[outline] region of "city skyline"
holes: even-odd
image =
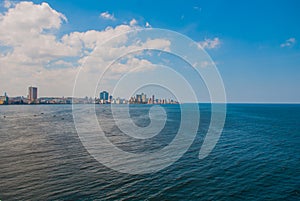
[[[133,96],[128,96],[131,97],[127,99],[123,97],[113,97],[113,95],[106,91],[100,91],[98,97],[87,97],[89,96],[79,97],[70,96],[54,97],[48,96],[38,97],[38,87],[28,86],[28,94],[25,96],[20,95],[11,97],[5,92],[3,96],[0,96],[0,105],[23,104],[81,104],[180,104],[176,99],[174,100],[170,98],[161,98],[161,97],[154,99],[155,95],[153,93],[148,99],[146,94],[142,92],[141,94],[137,93]]]

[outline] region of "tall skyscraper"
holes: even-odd
[[[28,92],[28,98],[30,102],[33,102],[37,100],[37,88],[35,87],[30,86]]]

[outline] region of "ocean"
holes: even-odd
[[[71,105],[12,105],[0,107],[0,200],[4,201],[11,200],[300,200],[300,104],[228,104],[225,125],[220,138],[212,152],[204,159],[199,159],[199,151],[209,126],[211,114],[211,104],[199,104],[200,112],[200,123],[194,141],[182,157],[169,166],[156,172],[145,174],[132,174],[122,173],[107,167],[91,156],[80,140],[74,124]],[[156,150],[162,149],[173,140],[178,130],[181,119],[180,105],[163,105],[167,120],[165,125],[158,136],[145,140],[135,140],[131,137],[125,136],[115,124],[108,105],[95,105],[97,117],[103,128],[108,139],[120,149],[132,153],[151,153]],[[141,127],[149,126],[150,122],[148,113],[151,105],[131,105],[130,114],[135,124]],[[82,105],[83,112],[90,105]],[[118,106],[121,112],[125,106]]]

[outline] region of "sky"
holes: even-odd
[[[205,51],[208,56],[204,58],[205,62],[200,69],[210,68],[210,61],[214,63],[222,79],[226,93],[227,102],[243,102],[300,103],[300,1],[215,1],[171,1],[109,0],[92,0],[86,1],[78,0],[68,1],[54,0],[14,1],[2,0],[0,4],[0,73],[1,77],[0,94],[6,92],[10,96],[27,96],[28,86],[33,85],[39,87],[39,96],[73,96],[75,91],[78,96],[92,96],[103,90],[114,91],[114,87],[123,76],[130,72],[129,80],[151,80],[150,75],[169,81],[180,97],[189,97],[185,84],[176,83],[182,77],[178,77],[159,65],[169,65],[183,76],[190,84],[200,100],[206,101],[211,91],[203,89],[204,83],[194,76],[194,70],[183,71],[177,67],[184,68],[185,63],[181,61],[176,62],[176,57],[165,54],[156,54],[152,52],[141,52],[129,55],[114,63],[108,72],[104,71],[107,66],[122,53],[139,48],[151,48],[163,51],[176,51],[174,42],[163,32],[159,34],[139,35],[141,39],[124,34],[130,31],[143,28],[169,30],[186,36],[200,46],[199,51]],[[124,83],[120,84],[114,95],[119,96],[128,96],[126,89],[131,84],[127,80],[128,86]],[[97,83],[103,72],[108,73],[102,84]],[[105,42],[115,36],[119,36],[109,42]],[[80,90],[74,90],[75,85],[79,86]],[[76,82],[79,76],[80,81]]]

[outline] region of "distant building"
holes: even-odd
[[[142,103],[147,103],[147,99],[146,94],[142,93],[141,95],[142,101]]]
[[[34,102],[38,101],[37,100],[37,92],[38,94],[37,89],[38,88],[30,86],[28,90],[28,98],[31,103]]]
[[[16,96],[18,97],[10,97],[8,103],[9,104],[28,104],[29,103],[28,99],[25,98],[21,96]]]
[[[0,105],[7,104],[8,104],[8,97],[6,93],[5,92],[4,96],[0,96]]]
[[[136,103],[141,103],[142,101],[142,95],[140,94],[136,94]]]
[[[135,97],[131,97],[128,102],[130,103],[128,104],[133,104],[137,102],[136,98]]]
[[[138,103],[139,104],[143,103],[143,104],[147,103],[147,99],[146,94],[142,93],[140,94],[136,94],[136,99],[135,97],[134,103]]]
[[[100,102],[103,103],[107,103],[109,99],[109,93],[107,91],[104,91],[100,92]]]

